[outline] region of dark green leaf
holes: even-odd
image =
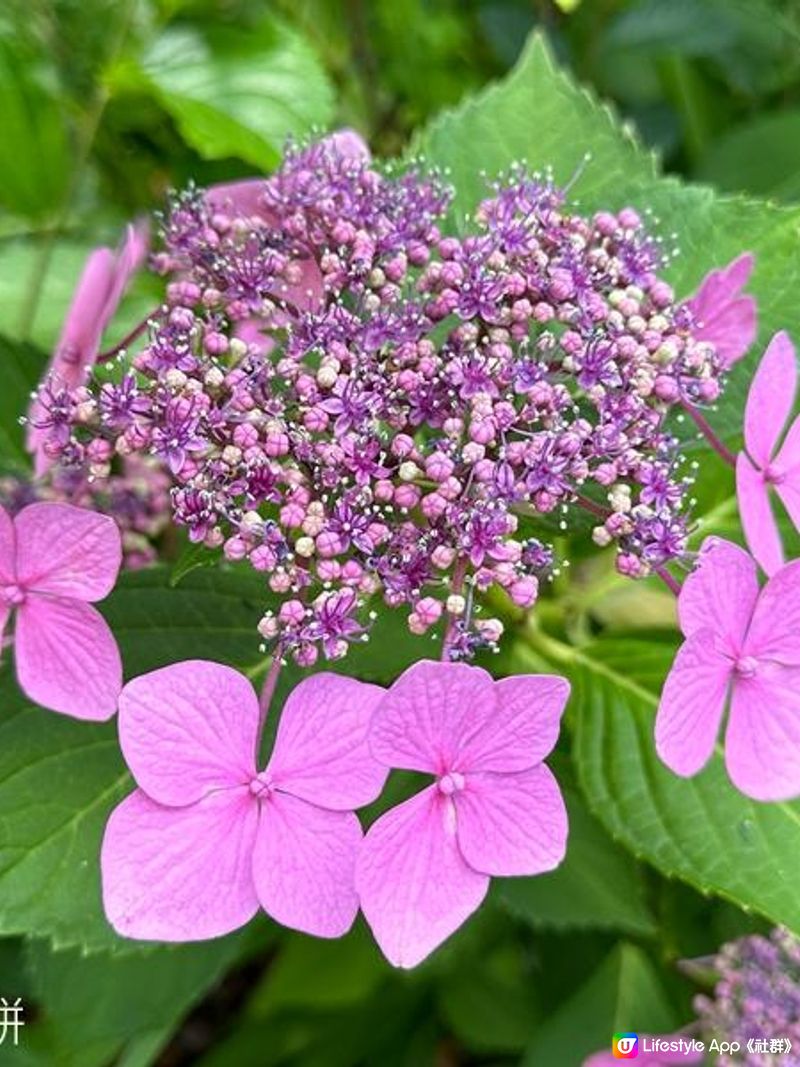
[[[65,116],[56,95],[43,86],[27,58],[15,53],[9,41],[0,46],[0,113],[3,117],[3,134],[0,149],[0,205],[12,213],[35,219],[50,216],[61,207],[70,181],[71,157],[65,126]]]
[[[580,1067],[586,1057],[594,1051],[611,1051],[611,1038],[614,1033],[622,1031],[661,1033],[671,1030],[677,1022],[654,967],[646,955],[633,945],[621,943],[568,1001],[539,1029],[523,1061],[524,1067],[541,1067],[546,1064],[557,1064],[561,1067]]]

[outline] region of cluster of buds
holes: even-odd
[[[738,1043],[740,1051],[721,1055],[715,1062],[721,1067],[744,1065],[748,1067],[768,1067],[779,1062],[789,1067],[800,1063],[800,941],[784,928],[775,928],[768,937],[755,935],[727,943],[710,962],[718,977],[713,997],[702,995],[694,999],[703,1033],[734,1045]]]
[[[150,318],[146,343],[117,373],[68,391],[48,382],[39,400],[45,452],[63,470],[88,470],[100,483],[133,457],[155,457],[170,474],[173,517],[193,539],[263,572],[282,607],[262,620],[261,635],[306,666],[322,653],[336,658],[369,630],[368,600],[378,594],[391,606],[407,605],[409,629],[422,635],[447,618],[448,652],[455,659],[497,642],[500,621],[480,618],[477,594],[499,586],[519,608],[531,608],[553,560],[539,518],[552,512],[564,531],[575,508],[603,518],[594,540],[616,545],[620,572],[639,577],[683,555],[687,533],[686,492],[691,479],[679,476],[678,442],[664,424],[672,406],[714,401],[721,369],[713,345],[695,338],[691,313],[657,275],[664,256],[633,209],[584,217],[566,211],[563,195],[549,179],[514,168],[478,209],[473,234],[462,238],[442,235],[451,192],[434,174],[380,174],[356,135],[343,133],[302,149],[291,147],[274,177],[177,195],[161,223],[162,246],[151,262],[167,280],[164,305]]]

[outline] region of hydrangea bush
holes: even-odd
[[[649,956],[628,945],[642,991],[615,1028],[744,1042],[798,1034],[796,856],[800,854],[800,419],[794,421],[796,303],[786,290],[797,217],[760,204],[725,202],[655,176],[651,161],[557,73],[536,41],[510,80],[421,135],[415,160],[376,161],[353,130],[290,143],[274,173],[208,188],[188,187],[87,260],[51,358],[21,414],[30,466],[4,479],[0,529],[0,625],[6,626],[4,689],[10,746],[3,756],[0,925],[7,934],[34,934],[123,963],[155,950],[195,973],[197,941],[219,972],[241,957],[246,938],[282,928],[330,939],[363,937],[360,912],[388,966],[444,968],[475,935],[493,952],[492,916],[499,903],[537,925],[654,935],[657,921],[644,889],[667,900],[672,878],[730,901],[744,936],[703,964],[717,982],[691,1013],[661,1008]],[[125,291],[148,273],[160,296],[123,338],[115,323]],[[517,103],[535,92],[561,101],[562,119],[535,138]],[[553,1062],[558,1016],[533,1037],[529,1062]],[[577,1063],[611,1038],[582,1032],[563,1063]],[[53,802],[39,803],[47,760],[57,766]],[[704,1062],[695,1047],[679,1061],[666,1046],[646,1063]],[[720,1053],[717,1064],[774,1062]],[[751,911],[767,926],[750,933]]]

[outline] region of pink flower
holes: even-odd
[[[639,1034],[639,1052],[637,1058],[637,1067],[671,1067],[676,1064],[694,1065],[703,1063],[705,1052],[680,1049],[654,1052],[644,1051],[653,1041],[675,1043],[681,1040],[688,1045],[692,1039],[680,1034],[660,1035],[656,1037]],[[618,1067],[620,1059],[611,1052],[596,1052],[583,1062],[583,1067]]]
[[[219,936],[244,925],[261,906],[276,922],[323,937],[341,937],[353,923],[359,906],[354,886],[355,857],[363,835],[353,809],[371,802],[381,791],[387,772],[370,756],[366,742],[368,722],[383,689],[324,672],[306,679],[290,694],[283,710],[271,759],[263,772],[256,771],[259,718],[258,699],[249,681],[231,668],[207,661],[187,661],[139,677],[126,686],[120,698],[119,730],[122,750],[139,787],[112,812],[105,832],[101,859],[104,907],[111,924],[123,936],[147,940],[192,941]]]
[[[423,661],[412,666],[396,681],[377,708],[370,731],[370,746],[376,759],[387,766],[434,774],[436,782],[383,815],[368,831],[357,862],[356,883],[364,914],[385,956],[396,966],[412,968],[454,932],[482,902],[492,876],[531,875],[554,869],[566,854],[567,818],[558,783],[542,761],[554,746],[570,685],[563,678],[545,675],[515,676],[495,683],[486,671],[463,664]]]
[[[103,333],[114,315],[130,279],[143,263],[148,249],[147,225],[128,225],[122,248],[117,253],[106,247],[95,249],[88,257],[45,376],[58,388],[74,389],[83,383],[89,369],[97,357]],[[44,413],[41,400],[37,397],[30,406],[27,445],[29,451],[35,455],[35,474],[40,477],[52,464],[41,446],[48,433],[40,425]]]
[[[783,800],[800,794],[800,560],[783,567],[759,591],[756,564],[745,550],[727,541],[710,537],[704,542],[696,570],[686,579],[678,599],[679,622],[686,639],[679,650],[663,689],[655,727],[656,748],[661,759],[679,776],[693,776],[706,764],[712,754],[726,707],[730,706],[725,735],[725,761],[729,775],[738,789],[754,799],[765,801]]]
[[[108,625],[91,603],[105,598],[115,584],[121,561],[120,533],[112,519],[90,511],[59,503],[35,503],[25,508],[13,519],[0,507],[0,635],[13,611],[17,610],[14,640],[17,678],[22,691],[35,703],[81,719],[104,720],[114,714],[123,679],[118,648]]]
[[[741,293],[749,278],[754,264],[753,254],[744,253],[724,268],[710,272],[703,280],[697,292],[687,303],[693,314],[697,327],[693,332],[695,338],[710,342],[715,346],[723,367],[727,370],[744,355],[755,339],[756,331],[757,307],[755,298]]]
[[[751,385],[745,409],[744,434],[746,451],[738,454],[736,469],[737,491],[741,520],[749,548],[765,572],[770,575],[782,566],[784,557],[780,536],[771,507],[769,489],[774,488],[796,526],[800,529],[800,415],[791,424],[779,449],[778,445],[792,412],[797,389],[797,367],[794,347],[785,331],[774,336],[766,350]]]

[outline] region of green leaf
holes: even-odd
[[[510,76],[453,110],[442,113],[415,140],[414,151],[445,170],[456,191],[454,210],[458,222],[471,213],[488,193],[487,181],[516,161],[526,160],[533,169],[552,167],[556,182],[565,183],[582,170],[575,189],[582,199],[597,205],[607,198],[616,202],[619,185],[655,177],[655,159],[638,145],[631,133],[617,125],[610,110],[597,102],[589,92],[578,88],[557,68],[544,39],[534,33]],[[586,152],[591,151],[591,159],[586,163]]]
[[[332,941],[294,935],[287,941],[248,1004],[248,1015],[257,1018],[267,1017],[288,1009],[333,1010],[365,1000],[391,972],[364,924],[360,924],[344,938]]]
[[[14,470],[30,468],[30,462],[24,443],[26,430],[19,420],[27,411],[31,392],[37,387],[47,358],[45,354],[31,344],[13,341],[0,335],[0,367],[2,371],[3,388],[0,392],[0,470]]]
[[[693,779],[679,778],[657,758],[653,738],[654,721],[661,685],[673,657],[673,647],[632,639],[599,642],[574,654],[572,713],[575,723],[574,755],[579,779],[591,809],[613,836],[664,874],[679,878],[705,893],[715,893],[747,909],[755,910],[770,920],[800,932],[800,902],[797,891],[800,863],[800,802],[760,804],[741,795],[728,780],[720,754],[715,754],[709,766]]]
[[[469,1050],[481,1053],[510,1053],[522,1051],[531,1039],[539,1016],[538,991],[535,983],[530,981],[530,962],[526,948],[518,938],[504,938],[498,933],[484,944],[482,952],[477,956],[456,949],[452,953],[452,966],[445,967],[437,984],[438,1000],[444,1018],[456,1036]]]
[[[175,1026],[186,1011],[209,989],[241,954],[245,936],[237,935],[204,943],[152,948],[141,954],[122,957],[101,953],[87,957],[77,950],[54,952],[40,939],[28,943],[25,962],[33,983],[32,996],[39,1010],[33,1024],[24,1035],[61,1067],[103,1067],[127,1045],[157,1033],[163,1038],[164,1030]]]
[[[554,770],[562,787],[569,815],[569,839],[566,859],[556,871],[535,877],[504,879],[498,882],[497,896],[511,911],[535,927],[617,929],[631,934],[648,935],[655,932],[654,920],[645,902],[640,872],[632,858],[611,839],[600,822],[589,813],[579,793],[564,784],[564,768],[555,765]]]
[[[623,943],[618,946],[570,999],[539,1029],[523,1061],[523,1067],[540,1067],[545,1064],[557,1064],[561,1067],[580,1067],[586,1057],[594,1051],[610,1051],[612,1034],[622,1031],[661,1033],[670,1031],[676,1024],[673,1010],[662,987],[659,977],[648,957],[635,946]]]
[[[185,140],[206,159],[236,158],[265,169],[275,167],[287,136],[304,136],[313,126],[328,124],[332,114],[332,90],[325,72],[305,40],[283,23],[269,17],[246,32],[218,26],[203,33],[189,27],[175,27],[161,34],[145,58],[138,76],[125,72],[124,76],[133,79],[133,87],[148,87],[175,120]]]
[[[139,951],[142,946],[118,939],[104,919],[100,903],[98,858],[102,831],[111,808],[131,787],[121,756],[114,722],[98,725],[77,721],[30,705],[17,690],[7,661],[0,677],[0,934],[29,933],[47,937],[58,947],[80,946],[88,950],[113,948],[121,952]],[[159,569],[124,575],[116,592],[101,606],[120,643],[128,677],[183,658],[203,657],[247,668],[260,661],[255,625],[261,613],[259,578],[221,572],[190,574],[177,590],[167,588],[167,571]]]
[[[710,145],[699,166],[699,176],[725,191],[744,192],[786,200],[800,199],[800,109],[795,108],[760,115],[748,122],[735,127]]]
[[[0,112],[3,116],[2,154],[0,158],[0,205],[15,214],[36,219],[50,216],[62,204],[70,181],[72,158],[66,133],[64,113],[58,99],[39,82],[33,64],[25,57],[14,52],[10,44],[4,43],[0,49]]]

